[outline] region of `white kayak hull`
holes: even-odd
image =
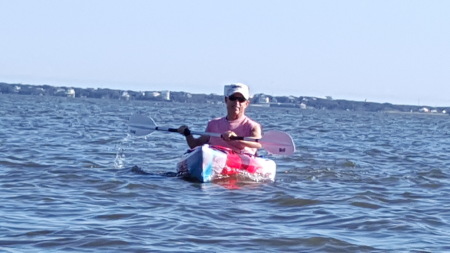
[[[238,154],[226,148],[213,146],[207,144],[202,146],[194,148],[184,155],[177,165],[178,174],[186,178],[202,182],[211,182],[213,181],[232,177],[244,181],[254,181],[258,182],[263,181],[274,181],[276,174],[276,165],[274,161],[269,159],[242,154]]]

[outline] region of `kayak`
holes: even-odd
[[[266,158],[237,153],[228,148],[219,146],[213,146],[206,144],[190,150],[186,153],[183,156],[177,164],[177,171],[179,175],[185,178],[194,180],[205,183],[226,178],[233,178],[238,179],[241,181],[254,181],[258,182],[263,181],[274,181],[276,173],[276,165],[274,161]]]
[[[237,153],[227,147],[214,146],[206,144],[190,150],[182,156],[181,160],[177,164],[177,171],[179,175],[185,178],[194,180],[205,183],[226,178],[234,178],[240,181],[253,181],[257,182],[266,181],[274,182],[276,174],[276,163],[272,160],[266,158]]]

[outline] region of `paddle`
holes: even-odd
[[[275,130],[265,132],[264,136],[260,139],[250,137],[246,137],[238,136],[231,138],[234,140],[239,140],[254,141],[260,143],[265,150],[270,154],[285,155],[292,155],[295,151],[295,145],[290,135],[284,132]],[[178,132],[178,130],[174,128],[170,128],[158,127],[152,118],[137,114],[130,116],[129,123],[129,131],[130,133],[138,136],[142,136],[150,134],[156,130],[157,131]],[[221,134],[217,133],[207,132],[201,132],[191,131],[191,134],[198,135],[203,135],[221,138]]]

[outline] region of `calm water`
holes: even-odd
[[[272,109],[251,107],[248,114],[262,123],[265,129],[276,129],[288,132],[294,138],[298,151],[291,157],[272,157],[279,165],[276,183],[232,185],[226,182],[219,184],[200,184],[169,176],[186,147],[183,136],[177,134],[158,132],[144,138],[127,137],[127,119],[132,113],[140,112],[152,117],[161,126],[176,127],[184,123],[201,132],[207,120],[225,113],[223,105],[208,106],[201,105],[89,99],[7,95],[0,95],[0,252],[444,252],[450,250],[450,117],[425,115],[339,112],[291,109]],[[135,164],[141,169],[131,169]]]

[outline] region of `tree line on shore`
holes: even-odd
[[[141,91],[119,90],[104,88],[87,88],[65,87],[59,87],[47,85],[34,85],[20,84],[0,83],[0,93],[5,94],[37,95],[42,96],[55,96],[70,97],[93,98],[111,99],[140,100],[159,101],[189,103],[222,103],[224,100],[223,95],[211,94],[192,94],[187,92],[165,91]],[[396,105],[389,103],[381,103],[361,101],[354,101],[338,99],[310,97],[302,96],[298,97],[292,96],[274,96],[263,94],[256,94],[252,99],[252,103],[272,107],[282,107],[308,109],[339,110],[356,111],[365,111],[378,112],[382,111],[397,112],[416,112],[449,114],[450,107],[437,107],[406,105]]]

